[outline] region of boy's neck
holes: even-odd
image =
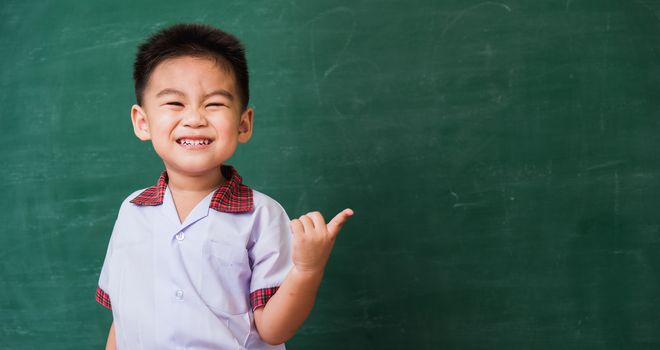
[[[189,193],[207,193],[226,183],[226,180],[223,176],[219,166],[213,171],[198,175],[194,175],[184,174],[171,169],[167,169],[168,179],[168,186],[172,192]]]
[[[195,176],[183,174],[171,169],[167,169],[168,177],[168,184],[172,197],[180,222],[183,223],[190,212],[199,202],[211,192],[226,182],[219,167],[214,171]]]

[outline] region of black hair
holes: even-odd
[[[134,65],[133,75],[137,104],[142,105],[144,91],[150,76],[157,65],[165,60],[185,56],[206,57],[215,59],[218,64],[227,69],[234,75],[237,90],[243,109],[247,107],[249,99],[249,81],[247,64],[244,47],[236,37],[226,32],[208,25],[200,24],[175,24],[154,34],[139,46]]]

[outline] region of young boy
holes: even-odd
[[[170,27],[154,35],[139,47],[134,67],[135,92],[138,103],[131,108],[131,118],[136,136],[143,141],[150,140],[166,169],[154,186],[133,193],[122,203],[110,240],[97,291],[97,301],[113,311],[113,320],[107,342],[108,349],[284,349],[283,343],[292,337],[311,311],[333,243],[342,225],[354,212],[346,208],[327,224],[319,212],[312,212],[290,221],[281,206],[271,198],[244,185],[238,171],[224,163],[234,152],[238,144],[246,143],[253,133],[253,110],[247,106],[249,98],[247,66],[242,45],[231,35],[206,25],[183,24]]]

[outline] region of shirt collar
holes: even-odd
[[[242,178],[235,169],[235,168],[229,165],[222,165],[220,169],[223,175],[227,180],[225,184],[219,186],[213,195],[209,207],[220,212],[235,213],[239,213],[251,211],[254,207],[253,200],[253,193],[252,189],[242,183]],[[157,206],[162,204],[168,181],[167,171],[163,171],[157,183],[153,186],[146,189],[129,202],[141,206]]]

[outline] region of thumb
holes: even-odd
[[[328,232],[335,236],[336,236],[346,221],[350,217],[354,214],[353,210],[348,208],[343,210],[343,211],[339,213],[329,222],[327,226]]]

